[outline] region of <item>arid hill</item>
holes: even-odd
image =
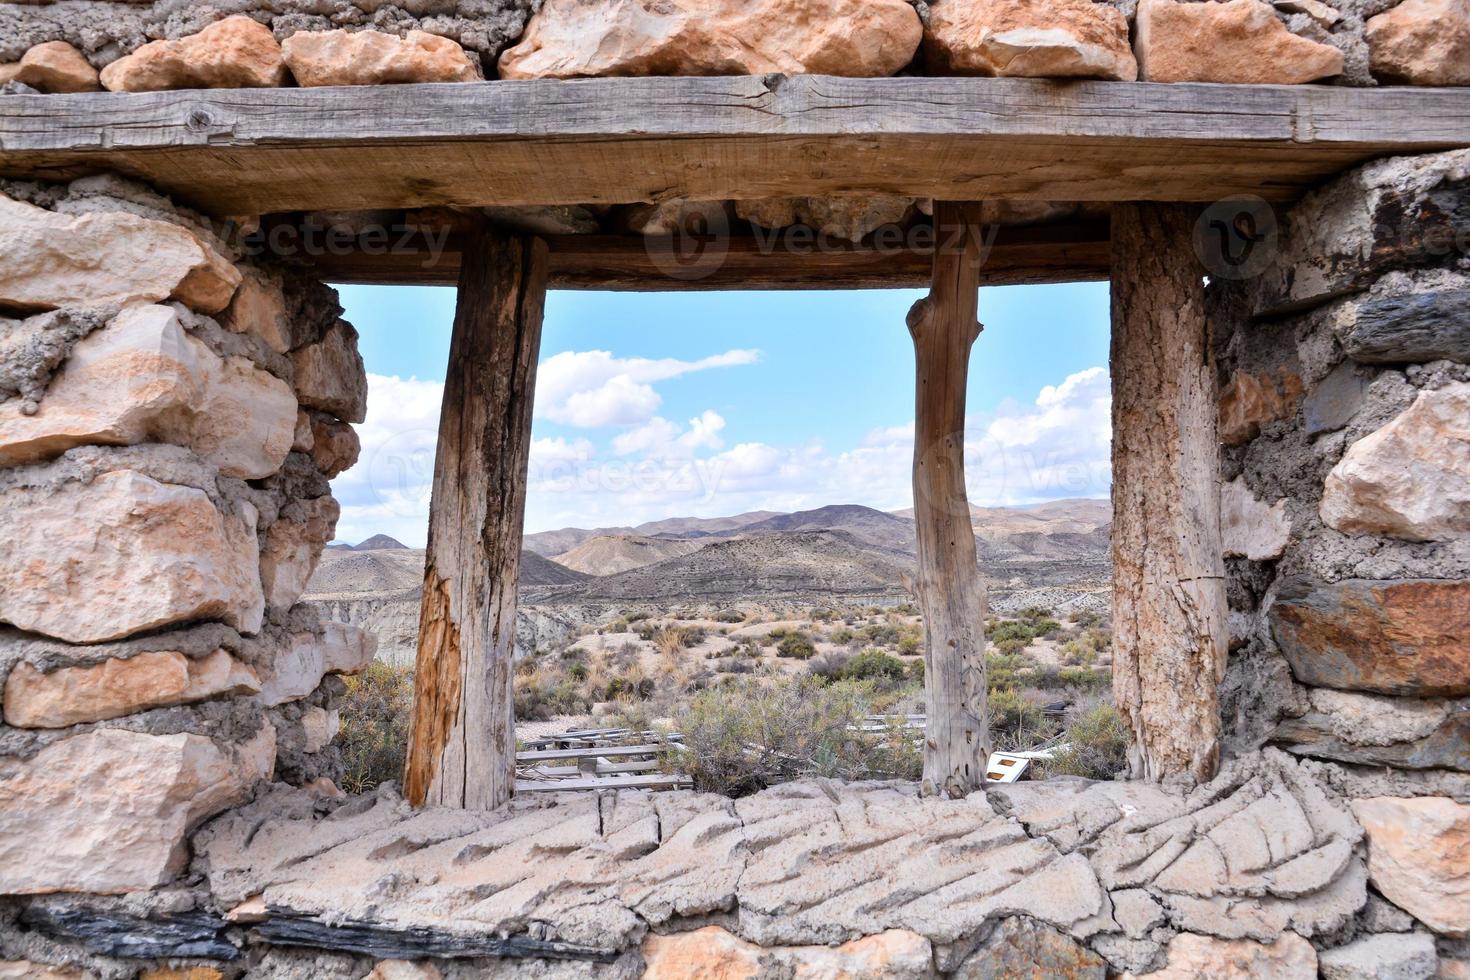
[[[618,599],[705,599],[767,596],[888,594],[900,586],[902,575],[911,573],[909,557],[901,552],[882,550],[844,531],[818,530],[753,535],[713,542],[692,553],[614,575],[587,581],[566,596],[587,600]]]
[[[612,575],[690,553],[704,547],[707,541],[702,539],[658,538],[627,534],[592,537],[565,553],[541,560],[589,575],[600,576]]]

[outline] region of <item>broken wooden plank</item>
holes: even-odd
[[[516,757],[517,763],[552,761],[602,756],[613,757],[625,757],[661,754],[672,746],[662,744],[646,744],[627,746],[593,746],[585,748],[538,750],[518,752]]]
[[[590,203],[871,193],[963,200],[1213,200],[1236,193],[1291,200],[1322,178],[1370,158],[1470,146],[1470,89],[1179,84],[926,77],[863,79],[813,75],[508,81],[461,84],[8,96],[0,102],[0,174],[52,179],[109,169],[139,177],[182,201],[216,215],[251,215],[294,210],[464,205]]]
[[[597,790],[683,788],[693,784],[689,777],[676,774],[661,774],[646,776],[601,776],[585,778],[538,780],[518,779],[515,788],[517,794],[532,792],[553,792]]]

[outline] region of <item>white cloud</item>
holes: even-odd
[[[581,428],[645,423],[654,417],[662,401],[652,384],[703,370],[753,364],[759,360],[759,350],[732,350],[694,361],[673,359],[617,358],[607,351],[566,351],[546,359],[538,367],[536,415],[552,421]]]
[[[872,430],[852,449],[834,452],[817,440],[789,447],[754,441],[724,447],[725,417],[708,409],[681,426],[653,413],[614,437],[606,453],[588,438],[544,437],[533,440],[528,490],[528,529],[630,525],[671,516],[717,516],[758,509],[795,510],[826,504],[856,502],[888,510],[911,504],[912,422]],[[1106,495],[1110,484],[1110,394],[1106,370],[1100,367],[1073,374],[1058,384],[1045,386],[1031,404],[1011,403],[990,414],[970,418],[966,434],[967,483],[972,502],[983,505],[1032,503],[1063,497]],[[337,536],[352,542],[382,531],[412,545],[422,545],[425,536],[441,384],[371,375],[367,423],[358,427],[364,445],[360,464],[334,481],[334,491],[344,506]],[[625,359],[617,363],[644,365],[629,380],[673,377],[717,362],[742,363],[747,351],[692,362]],[[601,369],[580,375],[597,391],[610,379]],[[552,373],[565,409],[572,399],[568,382]],[[614,360],[603,352],[586,352],[595,365]]]

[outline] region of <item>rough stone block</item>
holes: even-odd
[[[1470,86],[1470,4],[1463,0],[1405,0],[1392,8],[1369,19],[1366,26],[1371,71],[1375,78],[1389,83],[1437,86]]]
[[[1464,655],[1466,636],[1470,636],[1470,581],[1406,580],[1381,582],[1358,580],[1322,583],[1295,576],[1282,582],[1270,614],[1272,632],[1298,681],[1314,686],[1412,696],[1462,696],[1470,693],[1470,659]]]
[[[100,642],[167,625],[197,619],[218,619],[248,634],[260,629],[264,605],[259,578],[255,507],[243,502],[232,513],[221,513],[202,490],[163,483],[125,468],[104,473],[89,483],[67,483],[55,488],[13,489],[0,496],[0,621],[74,643]]]
[[[1012,77],[1074,77],[1135,81],[1139,69],[1129,43],[1128,21],[1118,9],[1086,0],[984,0],[962,3],[952,1],[933,5],[925,31],[924,48],[928,73]]]
[[[107,66],[101,73],[101,82],[108,90],[134,92],[185,89],[277,87],[288,79],[280,45],[269,28],[243,15],[225,18],[190,36],[169,40],[153,41]]]
[[[1258,436],[1264,424],[1289,417],[1294,413],[1303,393],[1302,381],[1298,375],[1289,373],[1274,377],[1241,371],[1235,374],[1221,392],[1218,402],[1220,440],[1227,445],[1241,444]]]
[[[1159,82],[1213,82],[1239,84],[1299,84],[1341,74],[1344,67],[1344,56],[1338,49],[1292,33],[1269,6],[1260,0],[1231,0],[1215,3],[1178,2],[1174,0],[1141,0],[1136,13],[1134,45],[1141,79]]]
[[[1412,933],[1366,936],[1346,945],[1325,951],[1318,956],[1321,980],[1428,980],[1436,975],[1438,968],[1438,955],[1433,937],[1426,933]]]
[[[904,0],[674,0],[654,6],[634,0],[549,0],[531,21],[520,43],[503,53],[498,64],[501,78],[667,75],[823,74],[858,77],[894,75],[913,60],[923,33],[916,10]]]
[[[361,448],[359,437],[352,426],[313,412],[311,419],[312,444],[310,452],[317,467],[325,476],[331,478],[352,467],[358,460]]]
[[[764,228],[780,229],[799,224],[816,229],[819,234],[857,243],[880,226],[902,223],[914,206],[914,199],[885,195],[860,196],[839,196],[820,198],[776,198],[733,202],[737,215]]]
[[[1470,773],[1470,713],[1456,702],[1439,699],[1412,699],[1315,688],[1308,693],[1310,709],[1304,714],[1281,721],[1271,738],[1293,753],[1367,766],[1391,766],[1404,769],[1446,769]]]
[[[292,333],[285,295],[279,283],[257,269],[246,267],[241,270],[242,280],[229,306],[218,318],[221,325],[234,332],[256,336],[277,353],[288,353],[292,345]]]
[[[174,298],[200,313],[214,313],[227,306],[241,278],[234,266],[188,230],[177,225],[121,211],[91,212],[75,215],[56,213],[0,195],[0,303],[26,310],[48,310],[68,306],[92,307],[152,303]]]
[[[253,668],[236,660],[222,648],[204,657],[190,658],[173,651],[144,652],[129,658],[112,658],[95,665],[65,667],[46,674],[27,663],[18,664],[9,675],[4,688],[4,720],[7,725],[28,728],[56,728],[119,717],[154,708],[189,703],[226,695],[253,694],[260,690],[260,681]]]
[[[290,447],[285,423],[294,419],[296,401],[290,386],[239,357],[223,360],[200,341],[185,334],[175,310],[153,304],[126,308],[112,323],[80,340],[50,384],[35,414],[27,415],[20,400],[0,403],[0,467],[42,461],[80,445],[131,445],[147,441],[160,441],[189,447],[219,467],[225,475],[249,479],[262,478],[279,470]]]
[[[1151,980],[1197,980],[1208,977],[1212,980],[1307,980],[1317,975],[1318,957],[1311,944],[1298,935],[1287,933],[1269,944],[1245,940],[1224,940],[1189,934],[1179,934],[1169,944],[1167,961],[1163,969],[1145,974]],[[1133,980],[1134,974],[1126,974],[1123,980]]]
[[[415,30],[402,37],[373,30],[351,32],[338,30],[321,32],[299,32],[287,38],[282,45],[285,62],[301,87],[414,83],[478,82],[483,77],[479,66],[455,40]]]
[[[1353,801],[1353,812],[1366,830],[1369,845],[1368,864],[1370,880],[1381,894],[1439,934],[1460,938],[1470,935],[1470,863],[1465,859],[1470,846],[1470,807],[1442,797],[1401,798],[1378,797]]]
[[[50,41],[30,47],[14,67],[12,80],[31,87],[42,93],[60,94],[96,91],[101,88],[97,71],[74,46],[64,41]]]
[[[1377,534],[1417,541],[1453,539],[1470,532],[1470,383],[1458,383],[1436,390],[1421,392],[1409,408],[1375,432],[1354,443],[1328,475],[1320,507],[1322,522],[1335,529],[1352,535]]]
[[[340,507],[334,498],[328,496],[291,503],[268,529],[261,551],[261,581],[268,607],[284,610],[294,605],[304,591],[325,546],[333,538]]]
[[[1371,381],[1350,361],[1344,361],[1313,388],[1302,401],[1302,413],[1305,431],[1309,435],[1338,430],[1347,425],[1365,400]]]
[[[357,348],[357,333],[349,324],[338,320],[318,342],[293,351],[296,390],[301,404],[327,412],[346,422],[363,422],[366,416],[367,380],[364,365]]]
[[[242,800],[257,780],[268,777],[274,761],[274,733],[268,726],[231,754],[206,737],[190,734],[159,736],[105,728],[50,744],[29,761],[9,761],[0,766],[0,894],[32,894],[65,891],[116,894],[156,887],[169,881],[186,862],[185,833],[200,820]]]
[[[1344,349],[1354,360],[1365,363],[1411,363],[1444,359],[1470,363],[1470,289],[1446,289],[1409,295],[1384,297],[1363,302],[1357,306],[1351,324],[1339,334]]]
[[[1271,505],[1267,505],[1256,497],[1245,484],[1244,478],[1239,478],[1222,486],[1220,515],[1224,554],[1228,556],[1239,556],[1258,561],[1280,558],[1290,539],[1291,528],[1284,498]]]
[[[1106,962],[1100,956],[1066,935],[1028,919],[1008,917],[951,975],[959,980],[1002,980],[1013,977],[1033,976],[1071,980],[1104,980],[1107,974]]]
[[[353,674],[360,672],[370,664],[376,651],[376,640],[371,634],[352,626],[333,622],[325,624],[322,633],[298,633],[291,636],[287,645],[278,650],[263,682],[259,698],[268,707],[305,697],[314,691],[328,673]]]
[[[920,935],[902,930],[888,931],[831,948],[818,946],[765,948],[743,940],[715,925],[689,932],[650,936],[643,941],[642,952],[645,964],[644,980],[683,980],[694,977],[716,977],[738,980],[769,975],[772,968],[794,977],[840,977],[846,980],[908,980],[932,976],[930,943]]]

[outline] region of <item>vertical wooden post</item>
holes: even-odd
[[[1204,309],[1203,269],[1196,260],[1190,239],[1196,207],[1156,204],[1121,204],[1112,209],[1112,340],[1114,643],[1113,682],[1116,704],[1132,729],[1131,766],[1135,778],[1184,784],[1209,780],[1218,768],[1220,727],[1218,689],[1223,678],[1229,642],[1219,508],[1219,467],[1215,381]]]
[[[965,485],[964,440],[968,362],[971,347],[982,328],[977,319],[982,233],[979,203],[936,202],[934,218],[937,235],[930,295],[914,304],[906,320],[915,346],[917,384],[913,486],[918,548],[917,590],[925,622],[927,645],[925,680],[927,720],[922,793],[958,798],[984,786],[990,747],[984,632],[987,595],[977,565],[976,546]]]
[[[431,804],[470,809],[491,809],[509,800],[514,788],[514,744],[512,693],[512,657],[534,387],[548,267],[545,242],[482,229],[465,251],[460,277],[435,464],[415,684],[415,697],[404,779],[405,797],[416,806]]]

